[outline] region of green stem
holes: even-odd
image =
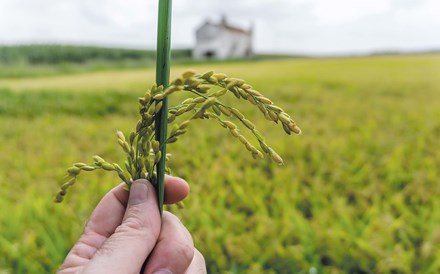
[[[165,89],[169,85],[170,63],[170,51],[171,29],[171,14],[172,0],[159,0],[158,32],[157,41],[156,79],[157,85],[163,85]],[[165,162],[166,149],[167,127],[168,102],[166,97],[162,102],[162,108],[155,121],[156,129],[156,140],[158,140],[161,145],[161,152],[162,156],[157,166],[157,186],[158,198],[160,213],[162,214],[163,209],[164,195]]]

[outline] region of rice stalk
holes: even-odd
[[[68,169],[66,178],[55,198],[55,202],[61,202],[66,194],[68,189],[75,184],[79,175],[83,172],[99,170],[114,172],[126,183],[128,190],[135,179],[145,178],[158,187],[161,172],[169,174],[171,171],[167,165],[171,155],[166,153],[165,146],[178,141],[182,137],[191,129],[191,122],[198,119],[211,120],[229,131],[232,136],[256,159],[261,158],[268,158],[282,166],[284,162],[280,155],[268,145],[264,136],[251,121],[236,108],[222,102],[223,97],[230,94],[239,100],[244,100],[258,108],[263,116],[270,121],[281,125],[284,131],[288,134],[298,135],[302,132],[290,115],[244,81],[236,78],[229,78],[226,74],[209,72],[200,75],[193,71],[186,71],[168,86],[155,84],[138,99],[139,107],[139,119],[132,131],[127,135],[120,131],[116,132],[117,141],[126,157],[124,170],[117,164],[108,162],[99,156],[94,156],[91,164],[77,163]],[[181,103],[168,107],[166,102],[169,96],[180,93],[184,93],[188,96]],[[261,148],[256,148],[241,132],[241,130],[249,131]],[[159,118],[165,122],[158,123]],[[165,131],[169,124],[169,131]],[[164,168],[159,168],[162,163]],[[236,124],[231,120],[237,120]],[[159,135],[164,137],[159,139]]]

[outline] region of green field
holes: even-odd
[[[156,52],[152,50],[128,49],[85,46],[61,45],[43,45],[14,45],[8,46],[0,45],[0,79],[5,78],[16,78],[50,76],[65,74],[73,74],[96,71],[150,67],[155,67]],[[191,61],[191,49],[177,49],[170,52],[174,61],[179,63]]]
[[[196,245],[205,256],[210,273],[440,273],[440,152],[440,55],[421,55],[340,59],[300,59],[219,64],[200,64],[191,66],[201,72],[212,69],[245,79],[294,117],[304,134],[300,136],[286,136],[278,125],[267,123],[253,107],[244,104],[245,115],[250,116],[267,138],[269,144],[284,158],[285,166],[280,167],[268,161],[254,161],[225,130],[215,124],[201,121],[194,124],[190,133],[167,149],[173,154],[171,165],[174,174],[190,181],[191,193],[182,210],[172,208],[192,233]],[[51,201],[66,168],[75,162],[90,162],[93,154],[100,154],[110,161],[122,162],[124,158],[116,142],[115,129],[130,131],[137,121],[137,98],[153,83],[153,70],[125,69],[121,71],[107,71],[33,78],[2,78],[0,84],[0,273],[53,273],[74,241],[78,238],[89,214],[99,200],[119,179],[111,174],[99,173],[81,178],[61,205]],[[177,76],[185,67],[175,66],[172,73]]]

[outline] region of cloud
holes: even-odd
[[[312,14],[316,16],[321,24],[334,24],[336,25],[353,22],[353,21],[358,20],[366,16],[384,13],[390,10],[391,6],[390,0],[360,0],[356,1],[350,0],[334,0],[330,1],[326,0],[317,0],[313,9]]]
[[[370,51],[380,49],[413,49],[440,46],[440,36],[435,35],[440,27],[440,17],[437,13],[440,9],[440,2],[436,0],[221,0],[206,0],[202,1],[178,0],[173,2],[173,16],[172,43],[173,47],[191,47],[194,43],[194,31],[205,19],[218,20],[225,14],[232,23],[246,28],[253,24],[255,28],[255,48],[261,52],[271,52],[336,53]],[[86,0],[64,1],[42,0],[0,0],[0,43],[30,42],[84,43],[89,44],[153,48],[156,42],[157,10],[157,1],[135,0],[126,1],[118,0]]]

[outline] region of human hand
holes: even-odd
[[[132,185],[130,193],[123,189],[124,184],[119,185],[112,190],[102,199],[93,212],[80,238],[68,254],[64,262],[60,268],[57,274],[87,274],[91,273],[96,274],[127,273],[140,274],[180,274],[207,273],[204,259],[200,252],[194,248],[192,237],[177,217],[168,212],[163,212],[162,221],[159,214],[156,192],[153,186],[147,180],[136,180]],[[189,186],[184,180],[176,177],[167,176],[165,180],[165,203],[170,204],[183,200],[189,194]]]

